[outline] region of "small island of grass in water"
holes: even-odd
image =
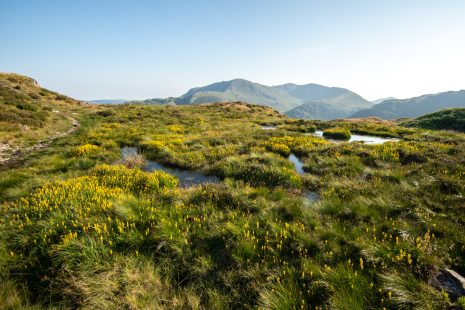
[[[351,134],[350,130],[342,128],[330,128],[323,131],[323,137],[331,139],[340,140],[350,140],[351,136]]]

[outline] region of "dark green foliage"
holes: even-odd
[[[465,132],[465,108],[461,108],[459,109],[448,109],[425,115],[411,121],[408,121],[402,124],[407,127],[413,127],[436,130],[452,130],[456,131]]]

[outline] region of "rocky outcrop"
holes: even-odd
[[[439,290],[443,290],[448,293],[450,300],[454,302],[460,297],[465,295],[465,278],[456,272],[450,269],[445,268],[441,270],[432,276],[429,281],[429,285],[433,286]]]

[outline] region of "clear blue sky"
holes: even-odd
[[[15,72],[33,77],[43,86],[80,99],[123,98],[136,99],[182,95],[189,88],[238,77],[269,85],[291,82],[302,84],[311,82],[325,85],[346,87],[369,99],[391,96],[404,97],[465,88],[465,0],[438,0],[304,1],[242,0],[230,1],[184,0],[149,1],[135,0],[54,0],[0,0],[0,72]]]

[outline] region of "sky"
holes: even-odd
[[[83,100],[116,98],[141,99],[182,95],[190,88],[236,78],[242,78],[266,85],[275,85],[292,82],[298,84],[314,83],[347,88],[370,100],[387,97],[405,98],[444,91],[465,89],[465,0],[372,0],[368,1],[300,0],[169,0],[163,1],[125,0],[84,0],[74,1],[52,0],[0,0],[0,72],[14,72],[35,78],[44,87]]]

